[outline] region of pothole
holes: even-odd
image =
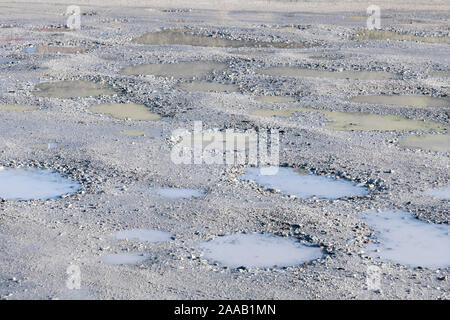
[[[246,47],[265,47],[288,48],[298,48],[311,47],[315,45],[310,44],[283,42],[272,42],[240,40],[231,40],[212,35],[212,36],[198,30],[194,31],[182,30],[172,29],[174,30],[164,30],[156,32],[147,33],[132,40],[132,43],[148,45],[184,45],[208,47],[229,47],[233,48]]]
[[[274,51],[262,50],[250,50],[252,51],[246,50],[239,50],[241,51],[237,51],[229,52],[236,55],[253,56],[257,56],[264,55],[272,54],[276,53]]]
[[[157,188],[150,190],[150,194],[154,194],[167,198],[176,199],[183,198],[202,197],[205,193],[205,191],[200,189],[182,188]]]
[[[47,27],[41,28],[35,30],[35,31],[40,32],[72,32],[75,30],[70,28],[69,28],[66,26],[51,26]]]
[[[429,72],[427,75],[431,77],[439,77],[446,78],[450,77],[450,72]]]
[[[224,63],[209,61],[196,61],[194,62],[182,62],[167,64],[146,64],[126,67],[121,69],[120,72],[125,75],[151,75],[163,77],[169,77],[185,79],[194,78],[201,78],[214,71],[221,72],[228,66]]]
[[[399,145],[403,147],[410,148],[418,148],[423,150],[432,151],[444,151],[450,152],[450,134],[428,134],[419,136],[415,135],[411,135],[404,138],[399,141]]]
[[[54,199],[67,194],[74,194],[79,190],[81,186],[79,183],[63,177],[59,173],[49,170],[30,168],[20,168],[22,169],[0,167],[0,197],[7,200],[43,200]]]
[[[256,101],[266,103],[283,103],[296,102],[296,98],[295,97],[283,96],[259,96],[255,98]]]
[[[393,73],[382,71],[332,71],[321,70],[307,69],[295,67],[285,66],[279,66],[277,67],[271,67],[264,69],[258,71],[258,73],[272,76],[283,77],[290,77],[299,78],[308,77],[319,78],[342,79],[372,80],[377,80],[400,79],[399,75]]]
[[[336,57],[319,56],[318,56],[309,56],[308,58],[310,59],[326,61],[334,61],[339,59]]]
[[[418,36],[410,34],[404,34],[399,32],[380,30],[361,30],[354,36],[353,40],[383,40],[406,41],[415,41],[429,43],[445,43],[450,44],[450,36],[434,37],[428,37]]]
[[[358,96],[348,99],[352,102],[373,104],[377,104],[399,106],[409,106],[422,108],[433,107],[450,107],[450,99],[446,98],[440,98],[422,95],[361,95],[363,96]]]
[[[241,267],[250,268],[266,268],[296,266],[323,257],[320,248],[301,243],[297,239],[280,237],[268,234],[235,234],[218,237],[202,243],[200,246],[204,253],[204,257],[211,262],[231,268],[237,268]]]
[[[250,112],[251,115],[268,117],[273,116],[286,117],[290,117],[297,112],[314,112],[323,114],[328,120],[324,128],[335,130],[356,130],[369,131],[373,130],[386,131],[430,131],[430,130],[438,132],[447,131],[449,127],[433,121],[429,121],[410,119],[396,115],[384,115],[368,113],[352,112],[340,112],[297,107],[299,108],[273,109],[264,109],[254,110]]]
[[[140,136],[144,136],[148,134],[148,131],[140,130],[122,130],[119,132],[123,135],[136,137]]]
[[[35,86],[35,89],[32,93],[37,96],[44,97],[59,98],[66,99],[80,97],[85,97],[105,95],[112,95],[116,93],[115,91],[105,84],[78,80],[72,81],[65,81],[49,82],[41,83]]]
[[[169,233],[157,230],[147,229],[132,229],[130,230],[124,230],[116,232],[114,236],[118,239],[133,241],[152,242],[163,242],[172,240],[173,236]]]
[[[34,145],[34,149],[39,150],[48,150],[53,149],[57,147],[57,143],[53,142],[49,142],[51,143],[43,143]]]
[[[28,111],[37,110],[38,108],[39,107],[33,106],[15,105],[0,105],[0,111]]]
[[[141,253],[120,253],[116,254],[107,254],[101,257],[101,260],[103,263],[115,265],[126,265],[137,264],[143,262],[149,258],[149,255]]]
[[[156,120],[160,118],[161,116],[150,111],[150,109],[146,106],[133,103],[122,104],[118,103],[114,103],[112,104],[102,104],[91,107],[90,110],[95,113],[109,115],[117,119],[126,120],[141,120],[146,121]]]
[[[14,58],[10,58],[6,57],[7,58],[0,58],[0,64],[8,64],[18,62],[19,60]]]
[[[375,258],[385,261],[402,264],[411,267],[424,267],[433,269],[438,268],[448,268],[450,265],[450,239],[449,234],[450,230],[450,226],[446,225],[438,225],[424,222],[415,218],[407,212],[390,210],[386,210],[378,213],[374,211],[368,212],[361,217],[371,228],[375,230],[375,234],[371,243],[367,245],[368,253]]]
[[[363,196],[369,193],[367,189],[353,182],[344,180],[339,180],[329,177],[312,175],[298,169],[288,168],[276,168],[275,173],[267,174],[259,168],[245,168],[245,174],[239,176],[240,179],[253,181],[260,185],[273,190],[278,190],[282,193],[288,195],[293,195],[301,199],[308,199],[314,197],[321,199],[328,199],[333,200],[348,197]]]
[[[190,82],[186,82],[175,85],[182,90],[189,92],[227,92],[225,93],[239,92],[239,87],[235,85],[231,84],[224,84],[215,82],[203,81],[194,81]]]
[[[43,45],[39,45],[37,46],[30,46],[24,49],[25,54],[26,53],[32,53],[53,54],[72,54],[83,53],[89,50],[87,49],[89,48],[82,46],[59,46]]]
[[[426,192],[426,194],[438,199],[446,200],[450,200],[450,186],[446,186],[448,187],[443,187],[430,190]]]

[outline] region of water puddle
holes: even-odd
[[[204,195],[206,191],[198,189],[182,188],[160,188],[156,189],[152,189],[149,193],[154,194],[167,198],[176,199],[183,198],[200,197]]]
[[[29,46],[23,49],[24,54],[25,53],[35,53],[37,49],[37,47],[35,46]]]
[[[150,109],[146,106],[133,103],[129,103],[125,104],[113,103],[115,104],[103,104],[94,106],[90,108],[90,111],[100,114],[104,114],[109,115],[117,119],[126,120],[158,120],[161,116],[150,111]]]
[[[211,61],[197,61],[193,62],[183,62],[168,64],[147,64],[124,67],[120,72],[125,75],[151,75],[163,77],[169,77],[185,79],[190,78],[201,78],[214,71],[221,72],[226,68],[227,64]]]
[[[370,80],[379,80],[398,79],[401,77],[398,75],[393,73],[380,71],[328,71],[324,70],[304,69],[295,67],[283,66],[279,66],[277,67],[272,67],[264,69],[258,71],[259,73],[268,75],[272,76],[283,77],[289,77],[300,78],[307,77],[320,78],[343,79]]]
[[[345,17],[348,19],[355,20],[365,20],[365,21],[367,20],[369,16],[351,15],[353,16],[349,16]]]
[[[31,46],[24,49],[25,54],[26,53],[36,53],[51,54],[55,53],[64,54],[70,54],[83,53],[87,51],[88,49],[87,47],[77,46],[72,47],[68,46],[53,46],[41,45],[39,46]]]
[[[382,115],[366,113],[361,113],[331,112],[323,112],[329,121],[325,127],[329,129],[338,130],[364,130],[395,131],[412,131],[416,130],[423,131],[428,131],[432,130],[437,131],[441,131],[448,130],[448,128],[441,124],[433,121],[428,121],[409,119],[401,116],[393,115]]]
[[[229,47],[233,48],[246,47],[265,47],[288,48],[301,48],[314,46],[308,44],[285,42],[264,42],[256,41],[232,40],[221,38],[215,35],[210,35],[198,30],[194,31],[182,30],[162,30],[162,31],[147,33],[139,37],[132,40],[132,43],[148,45],[186,45],[208,47]]]
[[[418,148],[423,150],[434,151],[446,151],[450,152],[450,134],[443,134],[439,135],[435,134],[429,134],[427,135],[423,135],[419,136],[413,135],[407,137],[399,141],[399,145],[403,147],[410,148]]]
[[[289,168],[278,168],[278,173],[267,175],[258,168],[246,168],[244,174],[239,176],[240,179],[253,181],[270,189],[277,189],[287,195],[294,195],[301,199],[306,199],[316,197],[319,199],[329,199],[333,200],[347,197],[360,196],[365,196],[368,192],[366,188],[358,186],[353,182],[342,180],[337,180],[333,178],[322,176],[318,176],[301,171],[297,169]]]
[[[431,72],[427,74],[428,76],[433,77],[439,77],[446,78],[450,77],[450,72]]]
[[[210,261],[227,267],[234,268],[244,267],[251,268],[261,268],[282,267],[295,266],[300,265],[306,262],[320,258],[322,254],[319,248],[300,243],[298,240],[291,238],[286,238],[265,234],[233,234],[219,237],[202,243],[201,247],[204,251],[204,257]]]
[[[334,61],[339,59],[336,57],[319,56],[318,56],[310,56],[307,58],[311,59],[325,61]]]
[[[13,105],[12,105],[0,105],[0,111],[26,111],[37,110],[38,108],[34,106]]]
[[[33,145],[36,150],[44,150],[42,151],[53,149],[57,147],[57,143],[51,142],[52,143],[47,143]]]
[[[409,106],[422,108],[433,107],[450,107],[450,99],[444,98],[440,98],[422,95],[363,95],[352,98],[348,101],[360,103],[377,104],[400,106]]]
[[[232,54],[248,56],[255,56],[272,54],[276,53],[274,51],[260,50],[239,50],[241,51],[237,51],[231,52]]]
[[[46,97],[66,99],[80,97],[86,97],[104,95],[112,95],[117,93],[105,84],[78,80],[73,81],[67,81],[49,82],[41,83],[35,86],[35,91],[32,91],[34,95],[42,97]]]
[[[450,200],[450,186],[446,186],[448,187],[445,187],[434,189],[427,191],[427,194],[433,197],[440,199],[446,200]]]
[[[172,235],[169,233],[157,230],[145,229],[133,229],[131,230],[123,230],[115,233],[114,236],[118,239],[133,241],[152,242],[163,242],[172,240]]]
[[[361,30],[354,36],[353,40],[383,40],[406,41],[415,41],[429,43],[445,43],[450,44],[450,36],[436,37],[427,37],[417,36],[409,34],[405,34],[397,32],[380,30]]]
[[[179,83],[176,87],[188,92],[225,92],[230,93],[235,92],[239,92],[239,87],[235,85],[231,84],[224,84],[215,82],[199,81],[192,81],[194,82]]]
[[[13,58],[0,58],[0,64],[8,64],[17,62],[20,60]]]
[[[257,101],[265,103],[285,103],[294,102],[297,100],[293,97],[285,96],[259,96],[254,99]]]
[[[37,29],[34,31],[41,32],[51,32],[55,33],[60,32],[71,32],[75,29],[71,29],[65,26],[54,26],[50,27],[46,27]]]
[[[118,265],[122,265],[137,264],[143,262],[149,258],[149,255],[141,253],[120,253],[116,254],[108,254],[101,257],[101,261],[107,264]]]
[[[290,117],[295,113],[300,111],[305,112],[307,112],[301,108],[286,108],[284,109],[262,109],[254,110],[250,112],[251,115],[267,117],[274,117],[272,116],[281,117]]]
[[[7,200],[41,200],[54,199],[66,194],[72,194],[78,191],[81,186],[78,183],[63,177],[58,173],[48,170],[27,168],[25,169],[13,169],[0,167],[0,197]]]
[[[438,225],[424,222],[415,218],[409,213],[402,211],[387,210],[379,213],[372,211],[365,214],[362,218],[371,228],[375,230],[375,236],[376,242],[372,242],[367,246],[368,252],[371,256],[385,261],[402,264],[411,267],[417,267],[419,266],[433,269],[438,268],[448,268],[450,265],[450,226],[446,225]]]
[[[148,131],[140,130],[122,130],[119,132],[123,135],[136,137],[140,136],[144,136],[148,134]]]
[[[351,112],[343,112],[320,110],[298,107],[300,108],[272,109],[266,109],[254,110],[249,113],[252,115],[269,117],[271,116],[290,117],[297,112],[312,112],[321,113],[327,118],[328,122],[324,127],[328,129],[337,130],[362,130],[397,131],[411,131],[415,130],[424,131],[429,131],[431,130],[439,132],[449,130],[449,127],[433,121],[427,121],[411,119],[395,115],[383,115],[367,113]]]

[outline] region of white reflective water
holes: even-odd
[[[145,254],[141,253],[120,253],[116,254],[108,254],[101,257],[101,261],[108,264],[118,265],[127,264],[137,264],[146,260],[149,256]]]
[[[295,266],[321,257],[322,253],[318,247],[314,247],[303,244],[292,238],[284,238],[273,235],[263,234],[235,234],[220,237],[202,243],[201,247],[204,251],[204,257],[210,261],[230,268],[245,267],[261,268]]]
[[[371,243],[367,246],[368,252],[371,256],[385,261],[397,263],[411,267],[425,267],[433,269],[450,267],[450,226],[427,223],[417,219],[407,212],[391,210],[386,210],[379,213],[372,211],[365,213],[362,218],[375,232],[376,243]]]
[[[303,174],[298,170],[291,168],[278,168],[278,172],[272,172],[276,174],[269,174],[260,168],[246,168],[244,174],[239,176],[240,179],[251,180],[266,187],[274,189],[278,189],[283,193],[289,195],[294,195],[302,199],[307,199],[315,196],[320,199],[337,199],[345,197],[366,195],[368,192],[366,188],[358,186],[353,182],[342,180],[338,180],[328,177],[309,174]]]
[[[167,198],[184,198],[199,197],[203,195],[204,194],[204,190],[197,189],[183,188],[156,188],[158,189],[153,189],[150,191],[152,194],[156,194]]]
[[[10,58],[6,57],[7,58],[0,58],[0,64],[7,64],[19,61],[19,60],[14,58]]]
[[[429,195],[439,199],[450,200],[450,186],[445,186],[447,187],[438,188],[430,190],[429,189],[426,193]],[[450,251],[450,248],[449,249]]]
[[[172,240],[172,235],[169,233],[157,230],[147,229],[132,229],[130,230],[124,230],[116,232],[114,236],[119,239],[125,239],[133,241],[156,242],[161,242],[168,241]]]
[[[47,170],[27,168],[23,169],[18,169],[4,168],[0,167],[0,197],[9,200],[45,200],[55,198],[65,194],[71,194],[77,192],[81,186],[79,183],[62,177],[59,173]]]

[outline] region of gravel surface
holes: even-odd
[[[360,214],[373,209],[404,209],[422,221],[449,225],[449,201],[427,196],[428,189],[447,186],[450,180],[449,153],[400,147],[399,140],[416,132],[386,131],[335,131],[323,127],[327,119],[320,113],[294,113],[292,117],[264,117],[249,115],[254,109],[300,107],[324,110],[399,115],[413,119],[432,120],[449,127],[450,106],[422,108],[355,103],[347,101],[354,96],[373,94],[420,94],[447,99],[450,93],[449,78],[428,73],[450,71],[450,44],[407,41],[354,41],[355,34],[366,27],[366,2],[303,2],[273,1],[230,1],[228,7],[210,2],[170,1],[170,6],[161,2],[129,1],[121,7],[116,0],[106,7],[102,1],[77,1],[81,6],[81,30],[65,30],[67,3],[0,1],[0,58],[8,58],[0,64],[0,105],[37,106],[37,110],[0,110],[0,167],[30,166],[55,170],[83,185],[77,193],[46,201],[11,201],[0,199],[0,298],[12,299],[449,299],[449,266],[440,269],[414,268],[375,259],[364,252],[374,233],[360,218]],[[356,182],[371,191],[368,195],[338,200],[297,199],[237,178],[246,166],[173,164],[170,157],[173,131],[182,128],[193,130],[193,121],[202,121],[204,129],[280,129],[280,165]],[[321,248],[323,257],[302,265],[282,268],[226,268],[203,259],[200,244],[219,235],[258,232],[296,238]],[[421,2],[417,1],[380,1],[382,29],[424,37],[450,37],[448,1]],[[226,64],[226,69],[203,76],[201,80],[236,85],[239,92],[184,92],[179,86],[183,79],[121,74],[119,70],[130,65],[180,62],[184,61],[213,61]],[[228,48],[185,46],[148,46],[132,42],[133,38],[164,29],[184,29],[229,40],[302,43],[304,48]],[[278,77],[261,74],[260,69],[283,65],[330,71],[385,71],[397,74],[398,78],[383,80]],[[64,80],[93,81],[114,90],[112,95],[64,99],[41,96],[33,92],[36,84]],[[97,103],[129,103],[143,104],[162,117],[152,121],[122,120],[89,111]],[[153,243],[119,240],[113,234],[125,229],[153,229],[172,233],[172,241]],[[150,189],[169,187],[203,189],[206,194],[192,198],[170,199],[150,194]],[[149,258],[135,265],[111,265],[101,261],[103,255],[129,252],[147,254]],[[87,51],[76,53],[26,52],[27,47],[44,45],[87,47]],[[81,272],[81,290],[71,290],[66,286],[68,266],[77,265]],[[380,267],[381,289],[373,290],[367,286],[368,267]],[[295,103],[266,103],[255,100],[260,95],[285,95],[295,97]],[[144,136],[120,134],[125,130],[147,131]],[[55,142],[54,148],[36,147]]]

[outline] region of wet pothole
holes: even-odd
[[[210,35],[198,30],[193,31],[185,30],[173,29],[171,30],[164,30],[145,34],[132,40],[132,43],[148,45],[184,45],[208,47],[228,47],[232,48],[247,47],[265,47],[288,48],[302,48],[315,46],[312,44],[286,42],[271,42],[244,40],[232,40],[219,37],[215,35]]]
[[[235,85],[231,84],[226,84],[214,82],[204,81],[194,81],[190,82],[186,82],[177,84],[176,87],[188,92],[222,92],[226,93],[239,92],[239,87]]]
[[[39,107],[33,106],[15,105],[0,105],[0,111],[28,111],[37,110],[38,108]]]
[[[105,84],[86,81],[76,80],[71,81],[65,81],[49,82],[41,83],[35,86],[35,89],[32,93],[37,96],[44,97],[58,98],[67,99],[81,97],[85,97],[105,95],[112,95],[117,93],[115,91]]]
[[[220,237],[201,243],[200,247],[204,252],[204,257],[212,263],[217,263],[222,266],[233,268],[245,267],[246,268],[267,268],[296,266],[323,257],[320,248],[312,246],[308,244],[304,244],[293,238],[285,238],[267,234],[234,234]]]
[[[353,40],[382,40],[405,41],[413,41],[429,43],[445,43],[450,44],[450,36],[435,37],[419,36],[392,31],[378,30],[361,30],[354,36]]]
[[[115,103],[111,104],[102,104],[90,107],[90,111],[99,114],[103,114],[111,116],[117,119],[126,120],[138,120],[147,121],[156,120],[162,117],[161,116],[150,111],[150,109],[146,106],[133,103],[119,104],[121,103]]]
[[[326,61],[334,61],[340,59],[336,57],[320,56],[309,56],[308,58],[310,59]]]
[[[427,75],[431,77],[437,77],[446,78],[450,77],[450,72],[441,72],[435,71],[437,72],[429,72]]]
[[[149,258],[150,257],[148,254],[138,253],[118,253],[116,254],[107,254],[101,257],[101,260],[103,263],[115,265],[128,265],[137,264],[143,262]]]
[[[373,242],[367,245],[368,253],[373,257],[385,261],[402,264],[411,267],[424,267],[433,269],[438,268],[448,268],[450,265],[450,238],[449,234],[450,230],[450,226],[446,225],[438,225],[425,222],[417,219],[407,212],[403,211],[387,210],[380,212],[371,211],[362,216],[363,221],[376,231],[373,237]]]
[[[314,197],[320,199],[327,199],[332,200],[349,197],[362,196],[368,194],[367,189],[353,182],[344,180],[339,180],[329,177],[313,175],[297,169],[281,167],[272,172],[268,171],[264,172],[261,168],[254,167],[245,169],[245,174],[238,176],[241,180],[250,180],[269,189],[276,190],[287,195],[292,195],[302,199],[308,199]]]
[[[173,237],[170,233],[157,230],[147,229],[133,229],[129,230],[124,230],[116,232],[114,235],[117,239],[133,241],[150,242],[162,242],[169,241],[173,239]]]
[[[363,96],[358,96],[348,99],[352,102],[373,104],[377,104],[399,106],[409,106],[421,108],[436,107],[450,107],[450,99],[446,98],[440,98],[422,95],[361,95]]]
[[[123,135],[135,137],[144,136],[148,134],[148,131],[140,130],[122,130],[119,132]]]
[[[430,190],[427,191],[426,194],[438,199],[445,200],[450,200],[450,186],[445,186],[447,187],[443,187]]]
[[[32,53],[53,54],[74,54],[87,52],[89,48],[88,47],[80,46],[59,46],[43,45],[39,45],[37,46],[30,46],[24,49],[25,54],[26,53]]]
[[[185,79],[194,78],[201,78],[214,71],[221,72],[228,66],[224,63],[209,61],[195,61],[193,62],[182,62],[166,64],[145,64],[125,67],[120,70],[120,73],[126,75],[151,75],[163,77],[168,77]]]
[[[152,195],[153,194],[161,196],[165,198],[178,199],[185,198],[200,197],[204,195],[205,191],[201,189],[181,188],[157,188],[149,190]]]
[[[48,142],[50,143],[45,143],[37,144],[32,147],[37,150],[43,150],[43,151],[52,149],[56,148],[58,144],[54,142]]]
[[[295,97],[283,96],[259,96],[255,98],[256,101],[264,103],[285,103],[294,102],[296,101]]]
[[[278,66],[276,67],[271,67],[264,69],[258,71],[258,73],[272,76],[281,77],[290,77],[299,78],[308,77],[319,78],[342,79],[370,80],[378,80],[398,79],[402,78],[398,75],[393,73],[382,71],[355,71],[351,70],[345,71],[331,71],[323,70],[307,69],[295,67],[285,66]]]
[[[411,135],[404,138],[399,141],[399,145],[403,147],[412,149],[416,148],[429,151],[446,152],[450,152],[450,134],[428,134],[426,135],[421,135],[419,136],[415,135]]]
[[[14,63],[19,61],[19,60],[15,58],[11,58],[5,57],[7,58],[0,58],[0,64],[9,64]]]
[[[284,117],[290,117],[297,112],[311,112],[320,113],[324,115],[328,121],[324,128],[335,130],[345,130],[368,131],[376,130],[383,131],[429,131],[431,130],[439,132],[448,130],[449,127],[434,121],[429,121],[410,119],[402,116],[366,113],[358,112],[344,112],[321,110],[297,107],[299,108],[273,109],[264,109],[254,110],[250,112],[251,115],[269,117],[273,116]]]
[[[30,168],[8,168],[0,167],[0,197],[7,200],[20,200],[24,201],[29,200],[45,200],[58,198],[63,195],[76,193],[81,187],[79,183],[63,177],[59,173],[49,170]]]

